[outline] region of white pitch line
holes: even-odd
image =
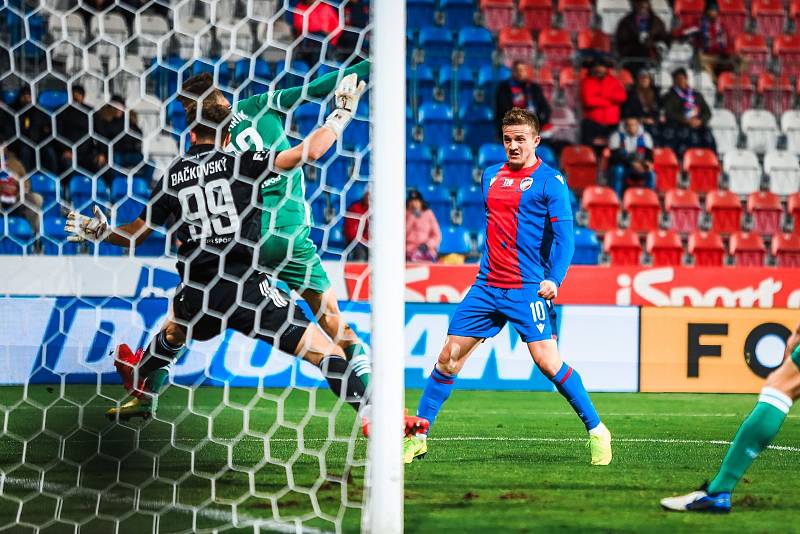
[[[227,523],[226,527],[232,525],[236,527],[245,526],[260,526],[277,532],[286,533],[333,534],[316,528],[299,527],[277,521],[253,517],[243,514],[233,514],[224,510],[215,509],[197,508],[181,504],[164,501],[150,501],[138,499],[138,508],[159,509],[166,507],[171,511],[177,511]],[[4,476],[0,475],[0,494],[5,493],[1,490],[7,485],[17,488],[49,493],[56,496],[75,495],[97,499],[101,492],[64,484],[31,479]],[[116,495],[112,494],[114,503],[137,504],[134,499],[120,495]],[[109,495],[103,492],[104,497]]]

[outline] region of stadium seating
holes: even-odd
[[[493,110],[487,106],[474,106],[470,107],[461,107],[460,120],[463,130],[463,142],[470,147],[474,149],[479,149],[482,145],[495,142],[497,138],[496,127]]]
[[[661,18],[665,25],[668,30],[672,27],[673,19],[673,12],[672,8],[671,3],[666,0],[652,0],[651,5],[653,10],[659,18]]]
[[[794,23],[796,28],[800,28],[800,0],[789,0],[788,5],[789,3],[789,14],[791,19]]]
[[[116,175],[112,181],[111,194],[111,200],[115,202],[128,197],[135,198],[146,201],[149,198],[151,190],[150,185],[146,179],[135,176],[131,178],[125,175]]]
[[[790,109],[794,91],[789,77],[785,74],[778,76],[766,72],[759,75],[757,87],[764,108],[774,114],[779,115],[784,111]]]
[[[292,114],[295,126],[300,135],[304,137],[311,133],[316,127],[320,120],[320,114],[324,113],[319,103],[310,102],[299,106]]]
[[[409,96],[414,98],[414,102],[418,105],[428,102],[434,101],[434,94],[436,86],[436,79],[432,68],[427,65],[419,65],[414,69],[408,71],[408,79],[410,86]]]
[[[743,113],[741,119],[741,127],[746,136],[747,142],[746,144],[747,148],[759,154],[763,154],[768,151],[776,147],[779,130],[777,122],[774,115],[768,111],[762,110],[750,109]]]
[[[642,248],[637,234],[630,230],[617,229],[606,233],[604,239],[604,250],[609,256],[611,266],[639,266]]]
[[[503,145],[492,143],[491,143],[480,146],[478,154],[478,165],[479,169],[484,170],[488,167],[500,163],[504,163],[507,159]]]
[[[601,20],[601,28],[604,33],[611,35],[615,34],[619,21],[630,12],[631,8],[630,3],[626,0],[597,0],[596,5],[596,11]]]
[[[766,249],[761,236],[755,233],[747,232],[736,232],[731,235],[729,247],[729,254],[733,257],[737,267],[758,267],[763,266],[766,255]]]
[[[532,63],[535,48],[533,39],[529,31],[523,28],[517,28],[507,27],[500,30],[498,41],[499,48],[503,54],[506,66],[511,66],[513,62],[518,60],[528,63]]]
[[[475,83],[473,71],[463,66],[454,70],[450,67],[444,67],[440,72],[439,81],[444,97],[445,102],[450,102],[455,106],[462,109],[472,105],[475,88]]]
[[[741,227],[742,209],[739,199],[737,195],[728,191],[720,190],[715,191],[710,191],[706,197],[706,211],[710,214],[712,223],[712,229],[719,233],[730,233],[738,231]]]
[[[446,29],[438,27],[429,26],[421,29],[419,36],[419,44],[424,53],[424,63],[432,68],[437,69],[447,65],[451,65],[454,45],[452,33]]]
[[[505,66],[500,66],[496,68],[490,65],[485,65],[478,70],[478,87],[483,93],[485,101],[490,101],[495,93],[497,85],[500,81],[508,80],[511,76],[511,72],[509,68]]]
[[[572,66],[572,58],[574,51],[570,33],[566,30],[555,28],[549,28],[541,31],[538,38],[538,49],[542,56],[544,64],[548,65],[554,68],[563,68]]]
[[[800,235],[800,192],[791,194],[788,198],[787,203],[787,211],[789,215],[793,221],[793,232]]]
[[[558,0],[557,9],[561,14],[563,27],[569,29],[572,34],[589,28],[593,16],[592,5],[589,0]]]
[[[578,125],[575,113],[570,107],[562,106],[557,106],[552,111],[550,121],[550,139],[554,141],[564,141],[569,143],[573,143],[577,142],[578,136]]]
[[[676,232],[667,230],[655,230],[647,233],[646,244],[646,251],[652,258],[652,264],[654,267],[667,266],[677,266],[681,265],[683,249],[679,235]]]
[[[431,185],[433,165],[433,159],[430,152],[427,147],[415,144],[411,144],[406,147],[406,187],[422,191]]]
[[[442,256],[449,254],[456,254],[467,255],[471,253],[473,248],[472,241],[468,230],[461,226],[452,226],[449,225],[441,227],[442,240],[439,249],[439,255]]]
[[[475,22],[475,4],[474,0],[440,0],[440,6],[443,12],[445,27],[452,31],[457,31],[466,26],[473,26]]]
[[[0,240],[0,254],[7,255],[7,254],[20,255],[27,252],[31,243],[33,236],[32,230],[28,221],[20,217],[4,217],[6,228]]]
[[[756,154],[748,150],[734,150],[726,153],[723,159],[723,168],[728,178],[728,189],[732,192],[741,195],[749,194],[760,189],[762,170]]]
[[[435,215],[440,225],[449,224],[452,218],[453,201],[450,191],[438,185],[431,185],[421,191],[423,197]]]
[[[557,169],[559,168],[559,164],[554,151],[548,145],[544,144],[540,144],[536,149],[536,155],[542,162],[551,167]]]
[[[643,233],[658,229],[661,210],[659,200],[657,195],[653,190],[646,188],[629,188],[624,192],[623,206],[629,217],[628,228],[633,231]]]
[[[468,186],[472,183],[472,179],[473,157],[468,147],[460,144],[451,144],[440,148],[438,152],[438,163],[441,169],[442,181],[442,186],[451,189],[457,189]]]
[[[689,179],[691,190],[698,192],[706,192],[717,188],[720,171],[720,165],[716,155],[711,150],[705,149],[689,149],[684,153],[683,160],[683,169],[687,174]]]
[[[43,199],[43,206],[47,207],[56,202],[59,197],[59,182],[57,178],[47,173],[39,172],[33,172],[29,178],[29,182],[31,187],[31,191],[40,194]]]
[[[716,142],[718,154],[723,155],[737,147],[740,133],[738,124],[735,115],[729,110],[723,108],[719,108],[713,110],[709,126],[712,130]]]
[[[784,22],[786,14],[782,0],[752,0],[751,13],[756,23],[756,30],[758,34],[770,39],[779,36],[783,31]]]
[[[690,190],[678,189],[670,189],[665,196],[665,208],[670,217],[671,223],[671,228],[675,231],[683,233],[688,233],[697,230],[699,226],[699,219],[702,209],[697,194]]]
[[[580,81],[578,76],[572,67],[565,67],[560,70],[559,75],[559,87],[564,96],[565,103],[568,108],[576,109],[579,104],[578,94]]]
[[[783,209],[779,197],[775,194],[768,192],[760,191],[749,194],[747,201],[747,211],[752,219],[752,224],[751,231],[763,235],[770,235],[781,232],[781,220],[783,216]]]
[[[436,8],[436,0],[407,0],[406,3],[407,28],[410,30],[419,30],[428,25],[432,24],[434,20]]]
[[[788,233],[780,233],[773,236],[771,244],[771,251],[776,260],[777,266],[784,267],[800,268],[800,235]]]
[[[694,265],[698,267],[718,267],[724,264],[725,250],[722,239],[717,233],[712,231],[708,232],[697,231],[692,233],[689,237],[688,244],[688,252],[694,259]]]
[[[139,217],[142,213],[146,206],[146,199],[128,198],[122,199],[112,207],[111,214],[111,218],[112,224],[119,225],[127,224]]]
[[[611,44],[610,37],[598,29],[591,28],[580,31],[578,34],[577,41],[577,47],[579,51],[586,52],[603,53],[608,54],[611,50]]]
[[[532,78],[534,82],[539,84],[545,97],[549,102],[553,102],[553,97],[555,90],[555,81],[553,71],[549,65],[543,65],[533,71]]]
[[[492,58],[495,48],[492,35],[489,31],[484,28],[469,27],[460,29],[458,36],[458,45],[463,55],[462,63],[465,67],[476,70],[483,66],[492,64]]]
[[[591,265],[595,265],[599,263],[599,257],[601,250],[601,246],[594,231],[579,226],[575,226],[574,233],[575,251],[572,260],[572,264]]]
[[[79,244],[67,241],[67,235],[64,229],[66,221],[62,216],[50,217],[44,219],[42,230],[43,235],[41,240],[43,253],[46,255],[73,255],[78,253],[79,249]]]
[[[780,72],[784,75],[795,78],[800,74],[800,34],[791,35],[785,34],[777,36],[773,42],[773,55],[778,61]]]
[[[486,27],[494,33],[500,32],[504,29],[510,28],[513,24],[516,8],[513,0],[480,0],[480,8],[484,17]]]
[[[604,232],[616,229],[618,216],[620,207],[618,198],[613,189],[602,186],[594,186],[586,188],[583,192],[581,203],[582,208],[588,215],[588,227],[598,232]]]
[[[746,110],[750,109],[755,92],[755,88],[748,74],[744,73],[739,74],[735,74],[731,72],[724,72],[719,75],[717,87],[719,92],[722,96],[724,107],[738,115],[742,114]]]
[[[469,187],[457,190],[457,203],[461,210],[463,225],[470,230],[479,232],[485,230],[486,220],[486,211],[484,203],[483,192],[481,186],[474,185]]]
[[[562,150],[561,159],[561,168],[566,175],[571,187],[576,190],[581,190],[596,184],[597,172],[597,161],[594,152],[590,147],[582,145],[576,146],[567,146]]]
[[[453,139],[453,116],[452,109],[448,106],[437,103],[423,103],[419,109],[419,122],[422,128],[423,138],[423,142],[429,146],[439,146],[451,143]]]
[[[768,151],[764,159],[764,169],[769,178],[769,187],[771,192],[778,195],[788,195],[800,191],[800,162],[795,154],[790,151],[784,150]]]
[[[719,0],[718,5],[720,21],[728,36],[733,36],[744,33],[748,15],[744,0]]]
[[[681,25],[685,27],[694,26],[699,26],[700,21],[705,7],[705,2],[702,0],[676,0],[674,3],[674,13],[680,20]]]
[[[749,34],[745,33],[736,35],[734,42],[734,50],[742,59],[746,65],[747,70],[746,73],[751,76],[756,76],[765,70],[768,61],[769,51],[764,36],[760,34]]]
[[[800,154],[800,110],[790,110],[783,113],[781,119],[781,131],[786,137],[787,144],[786,148],[796,154]]]
[[[675,188],[677,184],[677,179],[680,172],[680,168],[677,157],[671,148],[665,147],[663,148],[655,148],[653,152],[654,168],[656,175],[656,189],[660,191],[664,191]]]
[[[553,7],[553,2],[550,0],[520,0],[519,5],[519,9],[522,13],[524,26],[527,30],[538,32],[551,26]]]

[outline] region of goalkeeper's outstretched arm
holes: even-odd
[[[94,217],[87,217],[75,211],[69,213],[66,221],[65,230],[70,234],[67,239],[71,242],[80,242],[87,241],[108,243],[122,247],[131,248],[144,241],[149,236],[153,229],[140,217],[127,224],[115,227],[109,227],[106,215],[95,205],[93,211]]]

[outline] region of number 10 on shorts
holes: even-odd
[[[547,315],[543,301],[535,301],[530,304],[531,309],[534,321],[538,321],[540,322],[544,321]]]

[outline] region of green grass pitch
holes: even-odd
[[[0,531],[9,532],[73,533],[80,523],[80,534],[114,532],[114,518],[119,522],[118,533],[215,531],[238,532],[295,531],[294,519],[320,513],[340,520],[342,532],[358,532],[366,441],[361,438],[350,450],[358,466],[346,471],[347,439],[355,430],[352,413],[346,406],[336,415],[329,391],[271,390],[200,388],[193,391],[173,386],[163,395],[158,419],[117,425],[103,417],[111,398],[119,398],[119,386],[94,387],[70,385],[63,389],[41,386],[0,388],[3,428],[0,434],[0,469],[4,478],[0,499]],[[734,431],[755,401],[752,395],[630,394],[594,394],[595,403],[614,436],[614,462],[608,468],[590,467],[583,428],[564,400],[554,393],[455,391],[431,435],[429,456],[406,467],[405,532],[798,532],[800,424],[791,414],[773,447],[758,460],[734,495],[734,512],[728,516],[666,514],[658,508],[659,497],[691,490],[714,472]],[[335,531],[334,522],[316,518],[302,524],[313,531]],[[419,391],[409,391],[406,403],[416,407]],[[328,435],[338,436],[334,443],[325,442]]]

